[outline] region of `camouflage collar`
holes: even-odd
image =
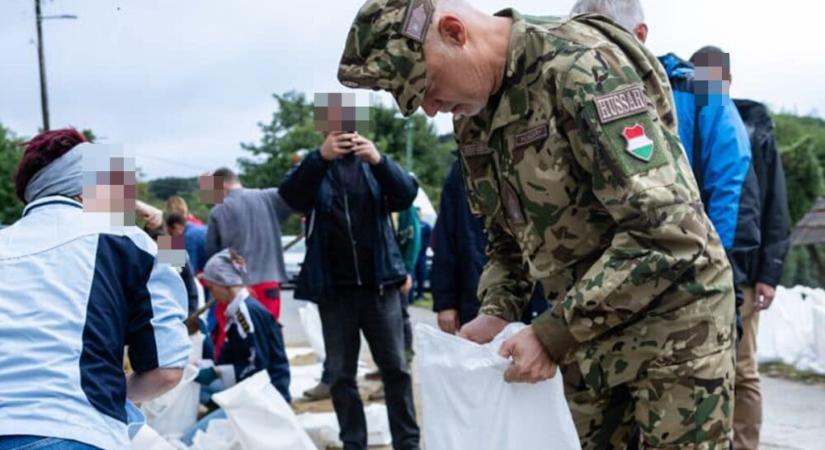
[[[507,59],[503,81],[499,92],[491,98],[498,96],[499,100],[492,115],[492,122],[489,130],[491,134],[497,129],[508,125],[520,119],[528,110],[529,100],[525,77],[523,75],[525,66],[527,24],[522,15],[513,9],[509,8],[498,12],[494,15],[501,17],[509,17],[513,20],[507,53]]]

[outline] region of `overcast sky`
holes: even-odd
[[[125,143],[148,178],[173,175],[190,177],[222,165],[233,165],[238,157],[246,154],[238,144],[259,140],[258,121],[268,122],[276,104],[270,94],[295,90],[308,93],[346,90],[335,79],[337,64],[351,20],[362,2],[350,0],[44,0],[44,14],[77,14],[78,20],[45,20],[44,27],[52,128],[70,125],[93,130],[107,142]],[[733,95],[765,101],[774,109],[821,116],[825,111],[825,57],[822,19],[825,8],[821,2],[797,0],[773,1],[737,0],[644,0],[650,32],[648,44],[656,54],[672,51],[687,59],[701,45],[714,44],[730,52],[733,66]],[[24,137],[35,134],[41,124],[33,0],[0,0],[0,122]],[[529,14],[566,15],[575,0],[474,0],[480,9],[491,12],[510,6]],[[441,116],[435,121],[440,132],[451,132],[449,116]]]

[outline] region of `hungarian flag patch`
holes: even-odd
[[[654,143],[646,134],[644,127],[638,123],[630,127],[625,127],[621,133],[627,142],[626,151],[636,158],[645,162],[648,162],[652,158],[654,150]]]

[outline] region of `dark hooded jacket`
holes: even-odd
[[[734,102],[746,126],[750,138],[752,154],[752,163],[759,187],[760,202],[762,206],[760,227],[761,231],[761,246],[751,253],[752,266],[748,276],[748,284],[752,285],[759,282],[772,286],[778,285],[782,276],[784,260],[790,246],[790,220],[785,179],[781,158],[777,150],[773,122],[765,105],[754,101],[736,99]]]
[[[306,253],[295,291],[295,298],[319,302],[332,296],[334,285],[329,253],[332,246],[330,240],[336,215],[333,210],[334,190],[343,188],[335,176],[336,171],[330,170],[338,161],[327,162],[321,157],[320,150],[309,153],[302,163],[288,173],[279,190],[281,197],[292,209],[303,212],[307,215],[306,234]],[[374,166],[359,161],[376,213],[370,217],[361,219],[374,221],[370,227],[376,234],[373,247],[372,264],[374,272],[370,278],[381,292],[387,287],[395,287],[404,282],[407,274],[389,214],[411,207],[418,192],[418,182],[389,157],[383,154],[380,163]]]

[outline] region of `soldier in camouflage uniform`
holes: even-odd
[[[482,315],[462,329],[461,335],[479,342],[488,341],[508,323],[519,319],[534,282],[541,282],[554,307],[502,346],[502,355],[514,358],[506,380],[534,382],[554,376],[556,364],[562,364],[567,396],[584,449],[624,448],[634,425],[641,429],[642,448],[729,448],[734,372],[734,301],[730,268],[718,237],[703,210],[698,190],[678,137],[671,90],[659,62],[626,31],[604,16],[586,15],[568,19],[524,16],[510,8],[488,17],[460,0],[369,0],[359,11],[348,37],[338,75],[346,86],[388,90],[406,115],[422,106],[430,116],[439,111],[457,113],[455,128],[472,208],[484,217],[489,234],[489,260],[478,288]]]

